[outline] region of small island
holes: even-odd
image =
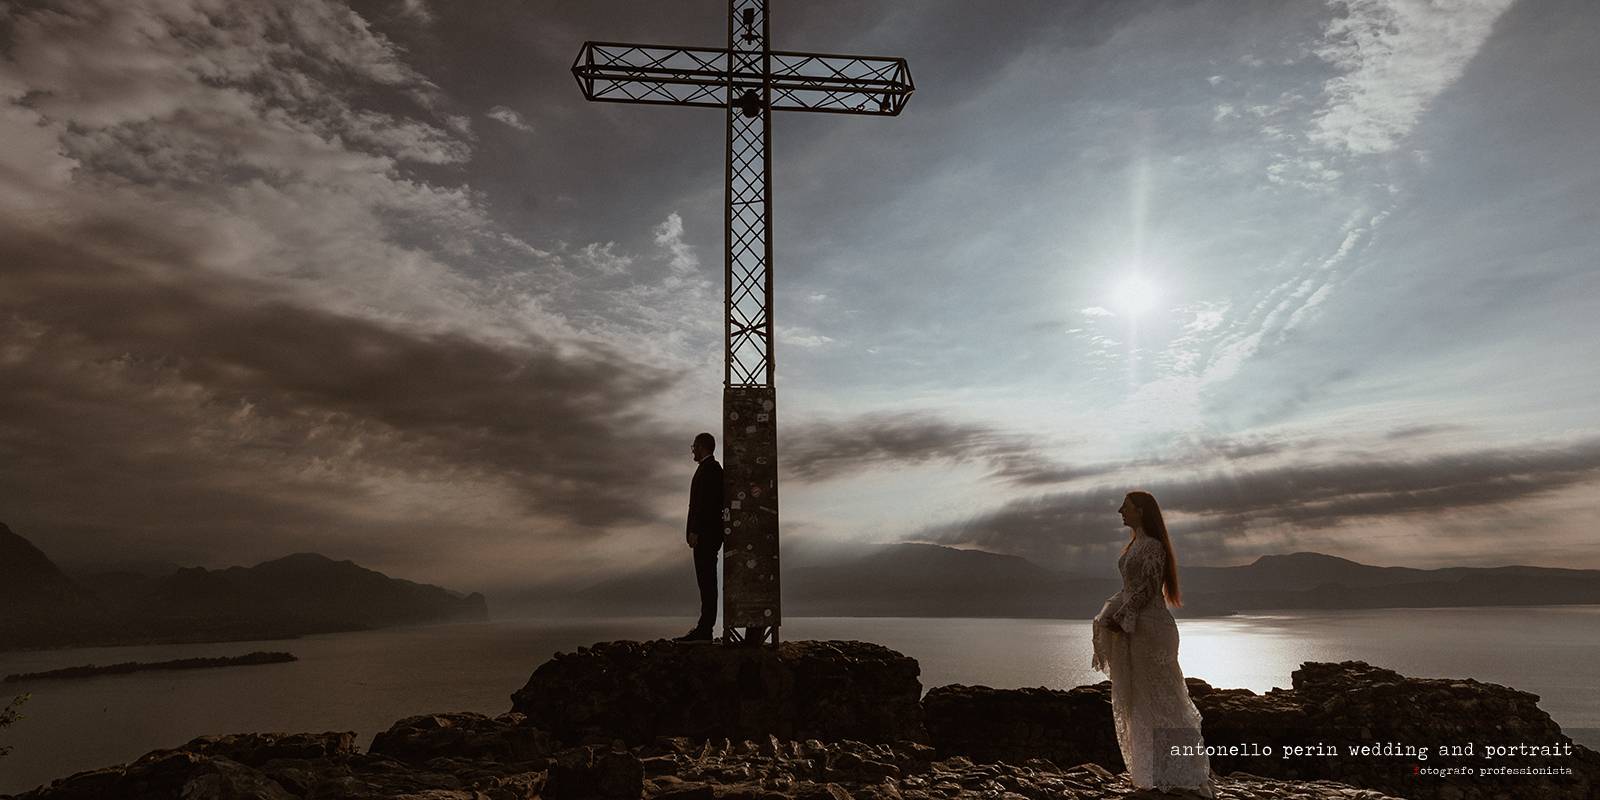
[[[212,658],[202,657],[180,659],[158,662],[125,662],[104,666],[86,665],[33,673],[10,674],[4,678],[4,682],[17,682],[29,680],[75,678],[153,670],[177,670],[292,662],[298,660],[296,656],[286,652],[255,651],[244,655]]]

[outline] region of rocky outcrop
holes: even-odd
[[[1334,780],[1419,800],[1590,798],[1600,796],[1600,754],[1572,742],[1529,693],[1473,679],[1413,679],[1357,660],[1335,663],[1307,662],[1292,674],[1292,689],[1276,689],[1260,695],[1246,689],[1215,689],[1199,679],[1187,678],[1190,694],[1203,717],[1203,737],[1209,747],[1232,747],[1235,754],[1211,754],[1211,767],[1216,774],[1243,773],[1289,780]],[[1114,771],[1124,769],[1111,724],[1109,681],[1065,691],[1038,689],[1001,690],[957,685],[933,688],[923,702],[927,726],[940,756],[962,754],[984,760],[1020,763],[1029,757],[1046,757],[1061,763],[1092,761]],[[1556,747],[1570,755],[1484,757],[1488,746],[1516,744]],[[1485,774],[1483,770],[1502,767],[1570,770],[1572,774]],[[1474,744],[1472,756],[1453,757],[1440,753],[1439,746]],[[1454,768],[1472,768],[1474,773],[1437,775],[1423,771]],[[1428,748],[1425,759],[1405,747]]]
[[[437,759],[487,760],[509,763],[533,762],[551,755],[561,749],[555,739],[546,732],[528,724],[523,714],[509,713],[493,718],[470,711],[412,716],[394,723],[388,731],[377,734],[370,748],[371,753],[390,757],[408,763],[422,765]]]
[[[177,749],[153,751],[126,765],[79,773],[19,796],[31,800],[290,800],[301,798],[350,798],[354,800],[378,800],[382,798],[428,798],[432,800],[520,800],[539,797],[547,779],[548,759],[538,758],[525,762],[443,757],[416,765],[378,753],[362,753],[354,746],[354,732],[311,734],[245,734],[199,738]]]
[[[848,800],[853,797],[880,800],[980,800],[1019,800],[1029,798],[1060,800],[1096,800],[1107,798],[1186,800],[1200,795],[1180,791],[1162,795],[1134,789],[1125,778],[1090,762],[1066,768],[1035,757],[1021,763],[981,763],[962,755],[938,760],[931,747],[914,743],[870,744],[859,742],[782,741],[774,738],[763,742],[705,743],[672,738],[641,749],[646,797],[679,800],[722,798],[754,798],[810,800]],[[1218,800],[1386,800],[1392,796],[1333,782],[1286,782],[1240,774],[1216,780]]]
[[[785,739],[856,740],[872,742],[922,741],[927,738],[922,724],[920,670],[915,660],[880,645],[856,641],[793,641],[770,647],[739,648],[658,640],[649,642],[613,641],[557,655],[537,669],[524,687],[512,695],[513,709],[568,744],[622,740],[629,744],[647,743],[665,735],[703,739],[763,739],[770,734]]]
[[[296,798],[367,800],[514,800],[598,798],[602,800],[852,800],[1101,800],[1107,798],[1148,799],[1152,794],[1136,790],[1122,777],[1090,762],[1065,768],[1039,758],[1020,764],[982,763],[960,756],[938,760],[928,745],[778,740],[706,742],[677,737],[629,748],[600,745],[574,747],[520,762],[448,753],[421,760],[399,760],[377,752],[361,753],[348,746],[349,733],[258,737],[254,735],[207,737],[176,749],[155,751],[126,766],[81,773],[21,796],[18,800],[290,800]],[[1326,781],[1288,782],[1242,774],[1217,779],[1218,800],[1399,800],[1389,795]],[[504,715],[485,726],[481,717],[465,726],[482,732],[526,725],[514,715]],[[1198,795],[1179,792],[1161,796],[1170,800],[1184,800]],[[452,727],[412,726],[411,731],[442,730]],[[422,741],[434,735],[417,732]]]
[[[955,685],[932,688],[923,700],[925,720],[933,744],[943,757],[962,755],[984,762],[1022,763],[1029,758],[1042,758],[1065,764],[1093,762],[1116,773],[1125,769],[1114,733],[1108,693],[1098,686],[1083,686],[1064,691],[1035,688],[1001,690],[983,686]]]
[[[1273,757],[1220,757],[1212,761],[1218,768],[1286,778],[1336,777],[1351,784],[1383,789],[1418,800],[1478,798],[1593,798],[1600,795],[1600,754],[1573,742],[1538,704],[1538,695],[1478,680],[1411,678],[1358,660],[1335,663],[1308,662],[1292,673],[1292,690],[1275,689],[1259,696],[1245,690],[1213,690],[1196,697],[1208,742],[1271,741],[1308,746],[1338,744],[1338,754],[1283,758],[1281,751]],[[1522,744],[1555,748],[1564,755],[1489,755],[1488,747]],[[1572,775],[1486,775],[1483,770],[1501,767],[1528,769],[1566,768]],[[1420,773],[1422,769],[1471,768],[1476,774],[1435,777]],[[1427,749],[1427,753],[1382,755],[1388,743]],[[1470,756],[1454,757],[1441,753],[1442,745],[1474,745]],[[1349,745],[1379,746],[1368,753],[1350,754]]]
[[[466,712],[419,715],[399,720],[362,752],[353,733],[245,734],[200,737],[177,749],[154,751],[129,764],[79,773],[23,795],[20,800],[184,798],[191,800],[286,800],[290,798],[486,800],[670,798],[674,800],[937,800],[1151,798],[1128,783],[1112,733],[1107,682],[1066,691],[939,686],[918,706],[916,662],[881,646],[860,642],[790,642],[775,650],[661,642],[609,642],[557,657],[541,666],[515,698],[516,710],[494,717]],[[1293,687],[1265,693],[1216,689],[1190,678],[1190,692],[1204,715],[1207,745],[1369,745],[1389,741],[1436,747],[1442,744],[1570,743],[1528,693],[1471,680],[1414,679],[1360,662],[1307,663],[1293,674]],[[1572,770],[1572,776],[1438,777],[1411,771],[1417,760],[1369,755],[1287,759],[1277,756],[1212,756],[1218,800],[1318,800],[1591,798],[1599,770],[1594,752],[1573,744],[1570,758],[1448,759],[1430,755],[1424,766],[1558,764]],[[762,735],[711,735],[707,731],[758,730]]]

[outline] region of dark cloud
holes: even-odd
[[[1034,452],[1001,453],[992,459],[994,470],[990,473],[990,477],[1021,485],[1033,486],[1063,483],[1114,471],[1118,466],[1102,464],[1074,465],[1061,462]]]
[[[1465,431],[1467,427],[1462,425],[1442,423],[1420,423],[1410,425],[1400,426],[1390,430],[1385,436],[1391,440],[1400,440],[1427,437],[1443,433],[1453,433]]]
[[[1022,486],[1037,486],[1064,483],[1089,477],[1107,475],[1126,470],[1168,469],[1235,462],[1279,454],[1291,449],[1314,446],[1316,440],[1308,438],[1295,438],[1258,434],[1243,434],[1236,436],[1199,435],[1171,437],[1159,450],[1143,458],[1078,465],[1069,465],[1035,452],[1009,454],[996,460],[998,468],[991,476]]]
[[[876,468],[922,464],[984,462],[991,468],[987,477],[1014,485],[1037,486],[1063,483],[1134,468],[1163,468],[1248,459],[1277,454],[1290,448],[1312,446],[1316,441],[1264,435],[1173,437],[1161,451],[1147,458],[1093,463],[1066,463],[1045,454],[1045,444],[1036,438],[984,424],[952,421],[939,412],[921,411],[868,413],[847,420],[806,423],[785,434],[782,453],[786,476],[805,481],[819,481]]]
[[[78,550],[158,528],[171,545],[186,540],[195,555],[220,534],[235,533],[220,549],[238,553],[241,541],[270,539],[278,549],[332,530],[370,532],[369,552],[440,545],[420,532],[461,532],[473,526],[443,510],[396,525],[384,502],[384,486],[434,485],[458,503],[475,491],[510,495],[520,507],[507,520],[552,537],[656,519],[652,504],[671,486],[662,460],[678,440],[654,430],[642,408],[676,379],[599,345],[558,344],[529,334],[514,343],[491,343],[453,332],[425,332],[292,304],[251,281],[223,277],[190,264],[184,247],[111,225],[80,230],[71,242],[8,231],[0,239],[0,324],[4,329],[0,438],[9,456],[0,462],[1,510],[17,529],[78,531]]]
[[[1114,511],[1124,493],[1137,487],[1152,492],[1166,511],[1185,515],[1182,532],[1186,550],[1201,561],[1233,555],[1227,541],[1247,526],[1277,525],[1298,532],[1395,515],[1425,514],[1509,504],[1595,481],[1600,475],[1600,439],[1587,439],[1567,445],[1506,449],[1486,449],[1414,459],[1375,456],[1322,463],[1293,463],[1240,470],[1215,468],[1133,485],[1105,485],[1020,499],[966,521],[937,527],[923,534],[932,541],[964,544],[1036,558],[1046,563],[1092,563],[1120,543]]]
[[[781,462],[786,476],[805,481],[818,481],[877,467],[898,464],[959,463],[982,459],[1004,465],[1029,457],[1029,445],[1023,437],[978,424],[950,421],[937,414],[923,411],[869,413],[844,421],[814,422],[791,428],[783,437]]]

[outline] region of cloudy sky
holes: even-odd
[[[1181,562],[1222,565],[1300,549],[1413,567],[1518,563],[1600,568],[1600,369],[1589,352],[1600,314],[1595,275],[1600,246],[1600,6],[1584,0],[1350,0],[1346,2],[772,2],[775,47],[908,57],[918,90],[899,118],[782,113],[774,128],[776,322],[785,552],[911,539],[1018,554],[1050,566],[1107,574],[1124,537],[1114,511],[1126,489],[1146,487],[1164,503]],[[585,103],[567,69],[585,39],[721,46],[727,6],[715,1],[558,2],[59,0],[0,9],[0,519],[66,564],[145,560],[224,567],[311,549],[409,578],[492,592],[688,560],[681,539],[693,433],[718,429],[721,370],[723,116],[716,110]]]

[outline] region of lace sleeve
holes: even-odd
[[[1164,551],[1152,540],[1130,554],[1130,576],[1125,586],[1123,603],[1113,614],[1119,627],[1127,633],[1134,632],[1137,615],[1151,603],[1161,598],[1161,584],[1163,579]]]

